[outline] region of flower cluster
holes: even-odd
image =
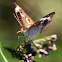
[[[36,41],[31,39],[27,39],[25,42],[25,44],[24,42],[21,46],[20,43],[16,50],[9,48],[6,47],[4,48],[11,52],[12,56],[17,58],[21,60],[23,61],[21,62],[37,62],[34,60],[34,56],[36,56],[39,52],[39,58],[41,58],[43,56],[48,56],[49,55],[51,50],[53,51],[57,50],[55,42],[57,38],[57,35],[53,35],[43,38],[43,40],[41,41]]]

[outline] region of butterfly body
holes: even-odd
[[[36,22],[34,23],[32,19],[20,8],[22,7],[18,7],[20,6],[15,2],[17,1],[13,1],[13,3],[15,10],[16,16],[14,15],[17,20],[19,23],[21,27],[21,30],[16,33],[22,32],[25,36],[28,36],[34,38],[39,34],[43,32],[45,29],[46,31],[46,28],[50,25],[52,18],[55,13],[56,12],[53,12],[45,16]]]

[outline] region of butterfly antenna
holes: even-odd
[[[12,2],[15,9],[17,7],[17,3],[16,0],[12,0]]]

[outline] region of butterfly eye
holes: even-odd
[[[27,23],[30,24],[31,24],[30,19],[26,18]]]
[[[28,21],[29,22],[30,22],[29,18]]]

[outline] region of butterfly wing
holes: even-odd
[[[16,3],[16,0],[13,0],[13,5],[15,9],[16,16],[15,17],[19,23],[21,27],[27,29],[25,28],[29,28],[32,24],[34,24],[33,20],[20,8],[22,7],[18,7],[20,6]]]
[[[45,16],[41,19],[39,20],[30,27],[27,31],[28,32],[23,33],[27,36],[31,36],[29,37],[35,38],[35,37],[46,29],[47,26],[48,28],[48,26],[51,22],[52,18],[55,13],[56,12],[53,12]]]

